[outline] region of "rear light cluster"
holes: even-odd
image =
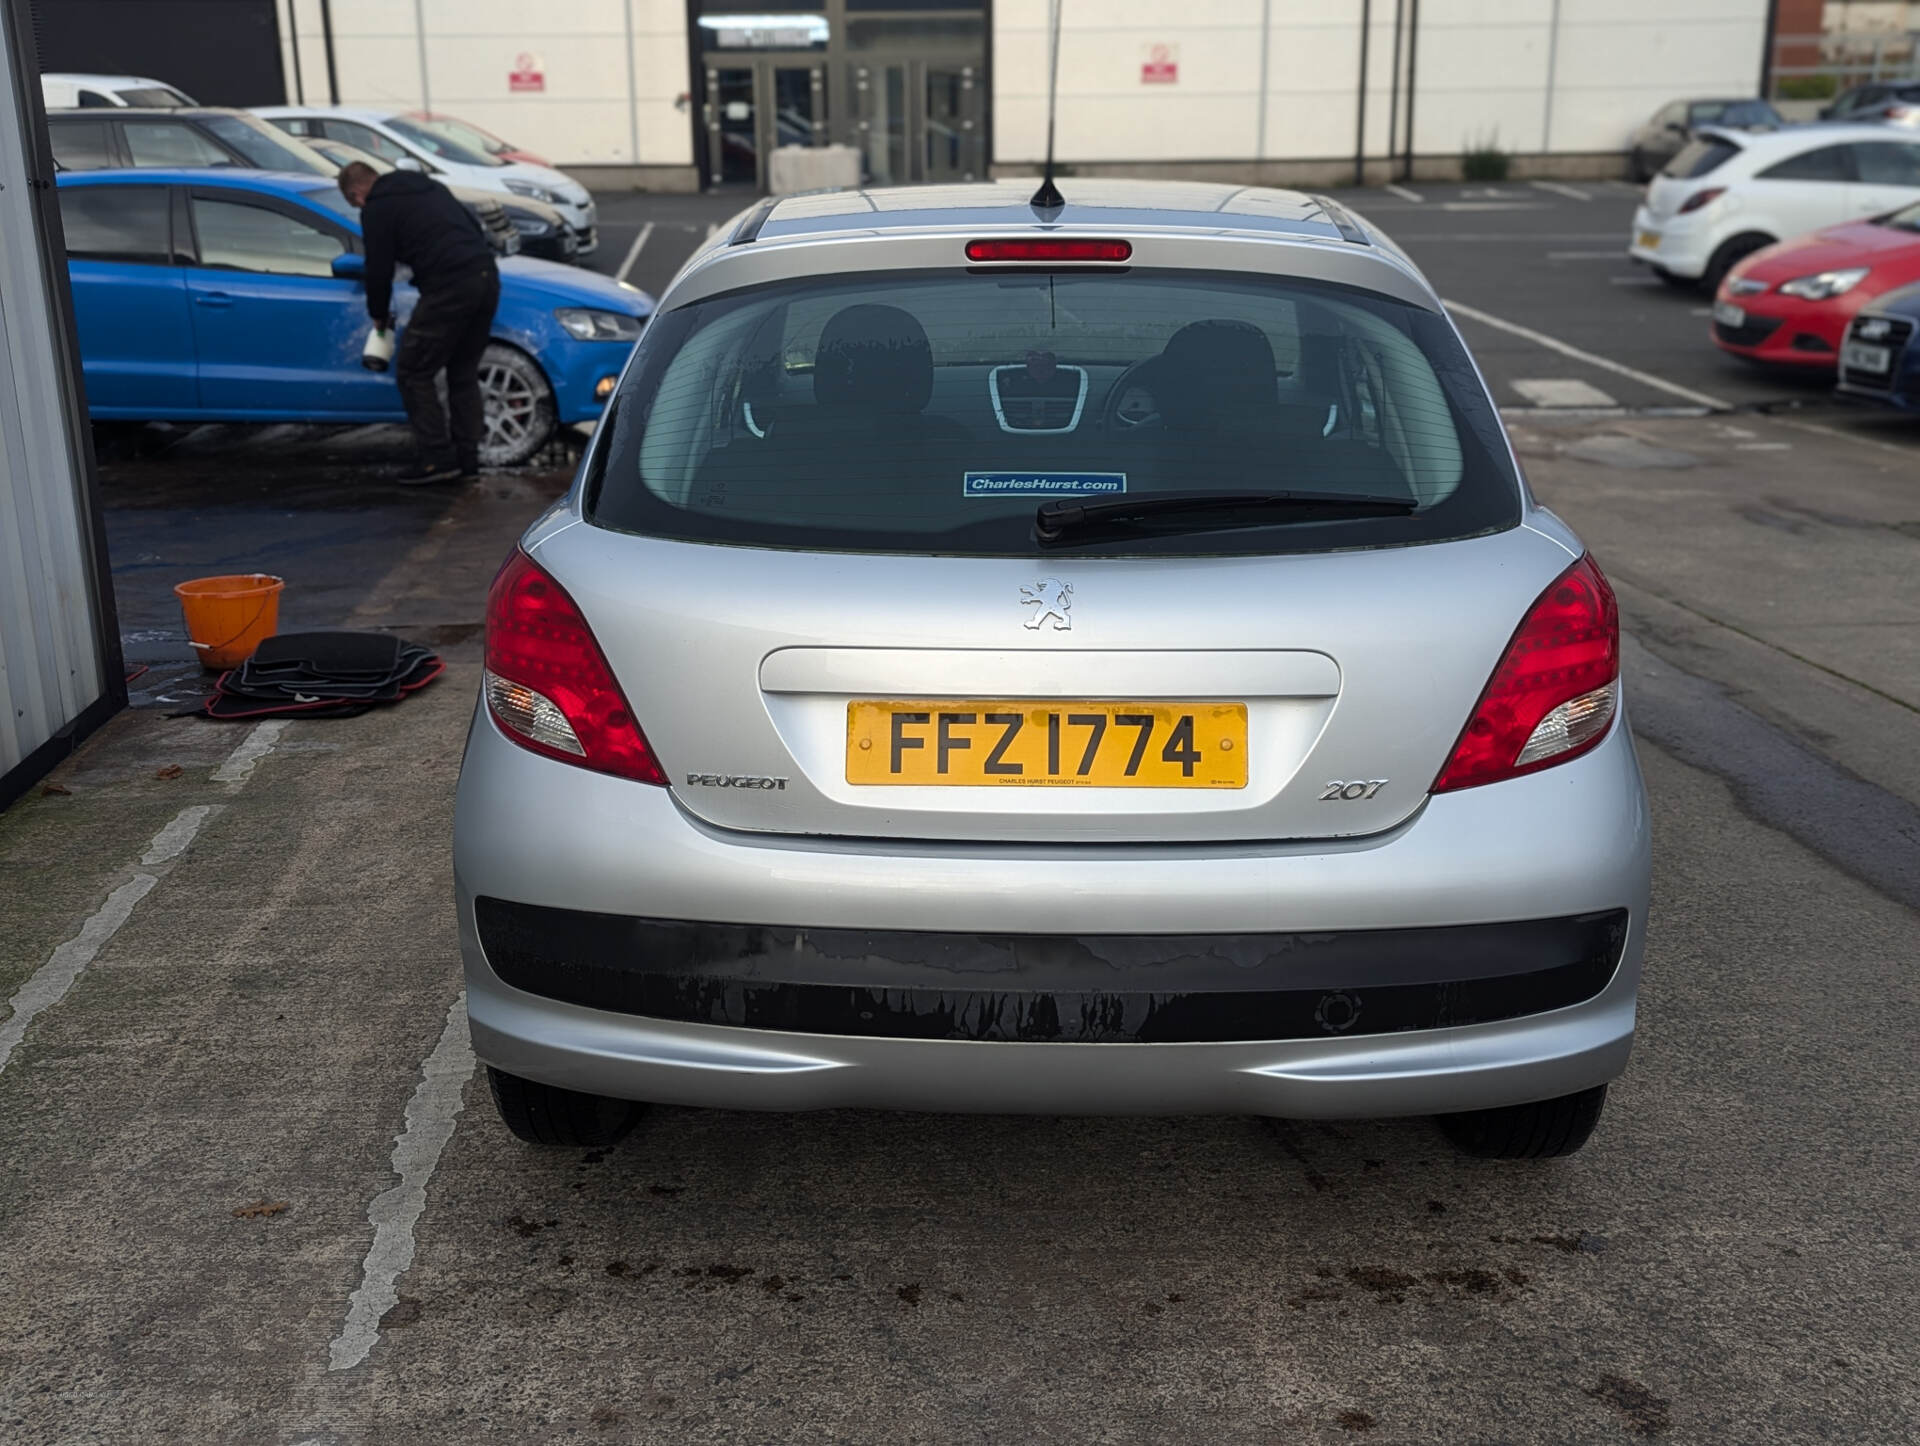
[[[665,786],[667,781],[581,611],[563,588],[517,548],[493,583],[488,597],[483,692],[491,714],[512,740],[543,756],[636,781]]]
[[[1684,214],[1700,210],[1724,194],[1727,188],[1723,187],[1707,187],[1694,192],[1678,207],[1677,214]]]
[[[1132,253],[1131,242],[1123,240],[1043,238],[1019,240],[975,240],[966,244],[965,253],[970,262],[1086,262],[1111,264],[1128,262]]]
[[[1507,647],[1432,791],[1446,792],[1504,780],[1570,760],[1595,746],[1605,735],[1618,708],[1620,646],[1617,607],[1612,590],[1591,558],[1583,556],[1538,597]]]

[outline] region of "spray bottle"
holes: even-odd
[[[394,332],[392,328],[375,326],[370,333],[363,348],[361,363],[366,369],[376,372],[388,371],[395,349]]]

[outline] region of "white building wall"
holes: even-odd
[[[559,165],[690,166],[693,160],[690,122],[682,98],[689,88],[685,0],[575,0],[539,5],[523,0],[332,0],[331,11],[340,102],[429,107],[468,119]],[[326,103],[328,87],[319,0],[280,0],[289,100],[296,96],[290,35],[298,25],[299,89],[308,103]],[[509,82],[523,54],[533,59],[544,84],[539,91],[515,91]]]
[[[1361,0],[1065,0],[1056,152],[1064,161],[1096,163],[1339,159],[1355,152]],[[1489,142],[1518,155],[1611,152],[1624,149],[1628,132],[1666,100],[1689,94],[1750,94],[1758,84],[1768,0],[1420,0],[1413,129],[1416,154],[1449,155]],[[996,0],[993,13],[995,162],[1036,161],[1044,150],[1048,0]],[[1381,157],[1389,151],[1395,0],[1373,0],[1368,58],[1367,153]],[[1142,64],[1155,44],[1172,47],[1179,77],[1172,84],[1143,82]],[[1264,109],[1260,58],[1266,53]]]

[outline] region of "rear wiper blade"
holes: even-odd
[[[1409,515],[1417,510],[1418,503],[1410,497],[1334,492],[1271,491],[1206,493],[1180,492],[1149,493],[1100,502],[1050,501],[1038,505],[1034,526],[1036,540],[1043,545],[1069,545],[1077,533],[1100,533],[1114,527],[1176,532]]]

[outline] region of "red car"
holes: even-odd
[[[1712,336],[1721,349],[1762,363],[1834,371],[1846,328],[1856,313],[1879,294],[1920,281],[1920,208],[1918,204],[1887,215],[1833,227],[1763,248],[1738,263],[1721,283],[1713,308]]]

